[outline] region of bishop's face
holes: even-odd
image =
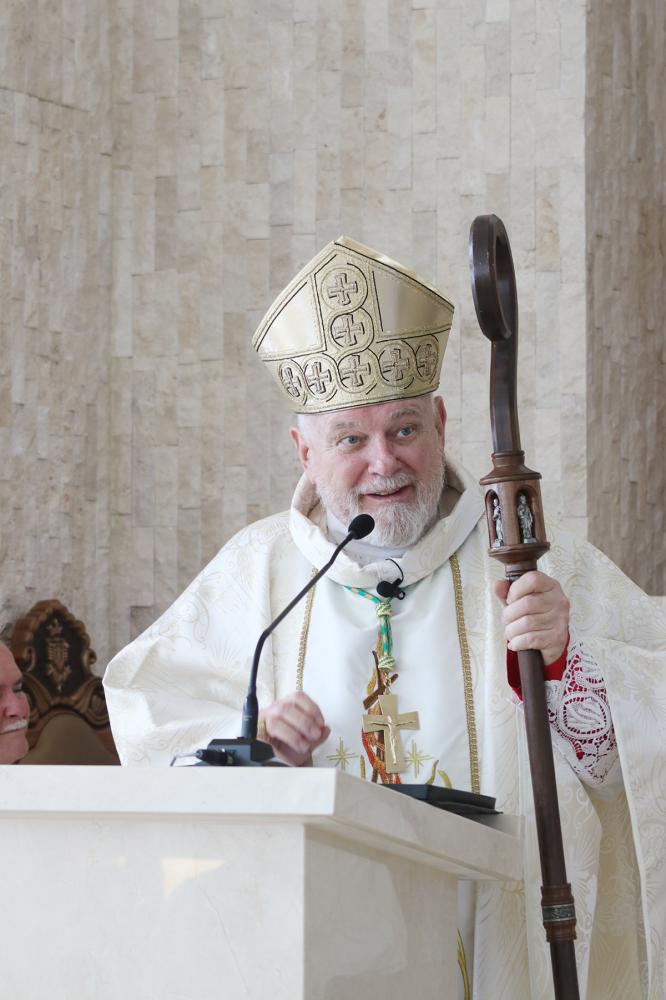
[[[429,395],[407,400],[376,404],[308,416],[291,432],[306,474],[315,487],[325,507],[346,524],[358,513],[368,513],[375,519],[376,527],[368,539],[375,544],[396,548],[413,544],[429,529],[435,519],[444,478],[444,431],[446,414],[442,400]]]
[[[28,749],[27,734],[29,711],[28,699],[22,689],[22,676],[10,651],[4,644],[0,643],[0,764],[13,764],[25,755]]]

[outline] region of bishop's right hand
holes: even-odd
[[[312,752],[329,737],[330,731],[319,708],[314,701],[303,692],[295,692],[277,701],[259,714],[259,737],[272,745],[276,758],[292,766],[300,766],[309,762]]]

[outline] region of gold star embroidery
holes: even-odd
[[[412,740],[411,747],[405,757],[407,762],[412,765],[415,777],[417,778],[425,761],[433,759],[431,755],[421,753],[418,749],[414,740]]]
[[[357,757],[360,755],[347,750],[343,743],[343,739],[339,738],[337,750],[332,754],[326,755],[326,759],[333,761],[335,767],[339,766],[342,771],[346,771],[348,765],[352,759]]]

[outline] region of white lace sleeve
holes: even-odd
[[[617,744],[603,676],[599,666],[586,650],[583,644],[572,637],[569,644],[566,669],[560,681],[546,681],[546,689],[549,717],[554,736],[553,743],[585,784],[597,786],[603,783],[611,772],[619,773]]]

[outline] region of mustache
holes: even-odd
[[[410,486],[415,484],[415,479],[407,473],[399,473],[395,476],[391,477],[375,477],[372,482],[360,484],[354,487],[352,492],[356,498],[369,494],[389,494],[397,491],[406,486]]]
[[[28,721],[25,719],[19,719],[11,723],[10,723],[2,729],[0,731],[0,735],[2,735],[21,730],[24,730],[28,728]]]

